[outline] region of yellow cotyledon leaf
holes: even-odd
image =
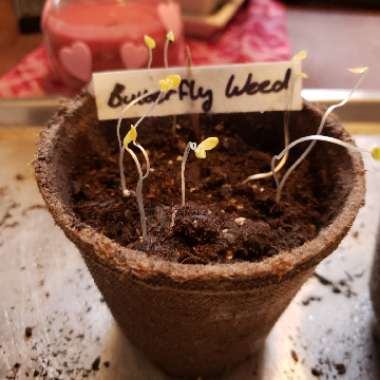
[[[166,78],[159,81],[160,90],[163,92],[168,92],[168,91],[176,88],[180,85],[181,81],[182,80],[180,76],[176,74],[170,74],[172,75],[168,75]]]
[[[200,150],[196,149],[195,152],[195,156],[199,159],[205,159],[206,157],[206,151],[204,150]]]
[[[347,69],[352,73],[357,74],[362,74],[366,72],[367,70],[368,72],[368,67],[356,67],[354,68]]]
[[[174,41],[175,43],[175,35],[173,31],[169,31],[166,35],[166,39],[169,41],[173,43]]]
[[[306,50],[301,50],[292,57],[292,60],[303,60],[307,58],[308,54]]]
[[[200,143],[195,150],[195,154],[197,158],[201,159],[205,159],[206,157],[206,152],[213,149],[218,145],[219,141],[220,140],[216,137],[210,137],[208,138],[207,138]]]
[[[168,75],[166,79],[170,81],[171,81],[173,88],[175,88],[179,87],[180,84],[182,79],[181,80],[181,76],[177,74],[170,74],[172,75]]]
[[[373,149],[372,147],[371,154],[374,160],[380,161],[380,147],[374,147]]]
[[[135,142],[137,138],[137,132],[136,128],[132,125],[129,131],[125,137],[123,143],[124,147],[127,148],[131,142]]]
[[[145,35],[144,37],[144,41],[147,47],[152,50],[156,47],[156,43],[154,39],[148,35]]]

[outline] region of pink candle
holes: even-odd
[[[153,52],[153,66],[164,66],[163,54],[167,31],[172,30],[176,35],[176,40],[169,50],[169,65],[178,65],[183,63],[183,47],[182,24],[179,7],[175,3],[163,2],[156,0],[87,0],[57,1],[48,0],[43,16],[42,25],[51,65],[53,72],[68,85],[72,87],[80,87],[91,78],[91,72],[120,69],[133,69],[146,67],[148,60],[148,50],[144,43],[144,35],[148,35],[156,40],[157,45]]]

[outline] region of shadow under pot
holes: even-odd
[[[149,152],[154,170],[143,185],[150,241],[143,244],[139,238],[139,221],[134,198],[125,199],[121,196],[117,165],[118,150],[114,123],[101,123],[97,120],[94,99],[88,95],[81,95],[56,114],[42,133],[34,166],[40,191],[54,219],[80,251],[101,293],[127,338],[153,362],[169,374],[185,377],[210,376],[221,374],[262,349],[267,335],[302,285],[310,276],[319,262],[334,251],[351,226],[363,201],[365,189],[361,156],[333,145],[318,143],[308,158],[291,177],[279,205],[274,201],[275,187],[272,179],[242,185],[243,179],[257,170],[268,170],[271,156],[281,151],[283,144],[283,112],[212,115],[200,115],[200,131],[202,136],[218,136],[221,144],[203,160],[189,159],[187,170],[188,203],[185,208],[180,207],[179,156],[190,139],[196,139],[189,115],[177,117],[178,129],[172,132],[172,118],[149,118],[139,128],[139,140]],[[292,112],[290,125],[291,139],[314,133],[322,115],[321,110],[306,102],[302,111]],[[336,119],[330,117],[323,133],[352,143],[352,139]],[[130,159],[125,165],[128,187],[136,182],[135,171]],[[305,144],[289,156],[289,164],[306,148]],[[232,230],[232,242],[222,234]],[[175,210],[174,227],[169,227]],[[123,136],[128,129],[126,124],[122,129]]]

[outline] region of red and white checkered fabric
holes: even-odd
[[[208,41],[190,39],[186,40],[191,49],[194,64],[212,64],[269,61],[287,60],[290,56],[290,52],[288,40],[286,10],[282,4],[274,0],[249,0],[248,4],[241,9],[233,20],[223,32]],[[0,97],[28,97],[48,95],[71,95],[71,90],[53,78],[49,69],[47,53],[42,46],[29,54],[14,68],[0,78]]]

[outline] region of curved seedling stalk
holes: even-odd
[[[143,179],[146,179],[148,176],[150,172],[150,167],[151,169],[149,157],[147,152],[139,143],[135,142],[133,142],[134,146],[138,148],[142,154],[144,158],[146,163],[146,168],[144,176],[143,174]]]
[[[190,151],[193,150],[193,152],[196,148],[196,143],[194,142],[189,142],[186,147],[182,158],[181,165],[181,201],[182,207],[184,207],[186,203],[186,182],[185,175],[186,165]]]
[[[186,206],[186,180],[185,175],[186,165],[190,151],[194,151],[195,155],[198,159],[205,159],[207,155],[207,151],[214,149],[218,144],[220,140],[216,137],[209,137],[204,140],[198,145],[194,142],[189,142],[186,147],[183,156],[181,164],[181,193],[182,207]]]
[[[117,131],[117,136],[119,144],[119,170],[121,182],[122,192],[123,196],[128,197],[131,195],[131,191],[127,189],[126,185],[126,181],[124,171],[124,154],[123,143],[121,140],[120,132],[123,115],[133,106],[143,99],[147,97],[157,93],[156,89],[155,91],[151,91],[135,99],[130,103],[122,110],[116,127]],[[163,94],[170,90],[178,87],[181,81],[181,77],[176,74],[172,74],[163,79],[159,81],[160,90],[158,95],[155,101],[144,115],[139,118],[134,127],[136,129],[141,123],[153,110],[157,105],[162,98]]]
[[[166,35],[166,39],[164,49],[164,64],[165,68],[168,68],[169,66],[168,56],[169,46],[173,43],[175,42],[175,36],[173,32],[174,31],[168,31]]]
[[[149,174],[150,165],[149,160],[148,154],[142,146],[136,142],[137,136],[137,132],[136,128],[132,125],[130,130],[125,137],[123,143],[123,147],[129,154],[132,158],[136,166],[138,174],[138,180],[135,193],[139,211],[141,227],[142,231],[143,241],[147,241],[147,228],[143,197],[143,182]],[[130,150],[129,146],[131,142],[142,152],[147,163],[147,170],[144,176],[143,172],[142,167],[138,158],[131,148]]]
[[[276,161],[280,160],[293,148],[297,145],[307,141],[311,141],[315,143],[319,141],[330,143],[340,146],[344,147],[345,149],[354,151],[358,152],[371,154],[372,158],[377,161],[380,161],[380,147],[375,147],[371,150],[359,148],[352,144],[343,141],[333,137],[321,135],[311,135],[302,137],[290,143],[282,152],[277,155],[273,156],[271,163],[272,171],[274,171]],[[281,188],[277,188],[276,201],[278,203],[281,197]]]
[[[286,109],[283,120],[284,142],[284,147],[287,147],[289,143],[289,138],[290,106],[291,99],[293,98],[293,94],[296,80],[301,78],[306,80],[307,76],[305,73],[300,73],[300,75],[294,76],[291,78],[289,91],[287,92]],[[267,172],[255,174],[248,177],[242,183],[246,183],[250,181],[262,179],[269,178],[273,176],[273,170]],[[296,54],[292,57],[292,61],[303,60],[307,58],[307,53],[304,49]],[[274,172],[277,173],[284,167],[288,159],[288,154],[286,154],[276,166]]]
[[[120,175],[122,192],[123,196],[127,197],[131,195],[131,191],[127,189],[126,185],[126,181],[124,171],[124,164],[123,166],[124,158],[124,153],[123,144],[120,133],[122,121],[125,113],[131,108],[141,101],[147,97],[153,95],[158,91],[154,90],[156,91],[151,91],[136,98],[131,102],[123,108],[118,119],[117,125],[116,127],[117,137],[119,145],[119,171]],[[158,95],[157,99],[160,97]]]
[[[367,66],[358,68],[349,69],[352,73],[361,75],[357,81],[354,86],[347,95],[342,101],[336,104],[329,107],[324,114],[317,130],[316,135],[320,135],[321,134],[326,123],[328,117],[334,110],[343,106],[349,101],[356,90],[360,85],[364,79],[368,70]],[[291,174],[302,162],[307,156],[316,144],[316,141],[312,141],[309,145],[301,155],[291,166],[284,175],[280,182],[276,172],[273,172],[273,176],[275,180],[279,195],[280,199],[282,190],[287,180]]]
[[[148,153],[141,144],[137,143],[137,127],[148,114],[147,113],[138,120],[135,126],[132,125],[129,131],[126,135],[123,141],[122,151],[120,155],[122,158],[119,163],[120,165],[120,173],[122,174],[125,182],[124,171],[124,150],[127,151],[135,163],[138,174],[138,180],[135,193],[138,207],[143,238],[143,242],[147,240],[147,228],[143,197],[143,182],[148,176],[150,172],[150,162]],[[174,88],[178,87],[181,81],[181,77],[179,75],[173,74],[159,81],[160,91],[159,96],[156,98],[159,99],[162,94]],[[129,146],[132,143],[138,148],[143,155],[146,162],[146,171],[144,175],[141,164],[137,156]],[[129,196],[132,193],[124,187],[123,192],[127,191]],[[156,100],[155,105],[158,104],[158,100]],[[151,113],[152,106],[149,111]]]
[[[156,43],[154,39],[148,35],[145,35],[144,38],[144,42],[148,49],[148,62],[147,67],[148,71],[150,69],[152,65],[153,55],[153,49],[157,48],[156,47]]]

